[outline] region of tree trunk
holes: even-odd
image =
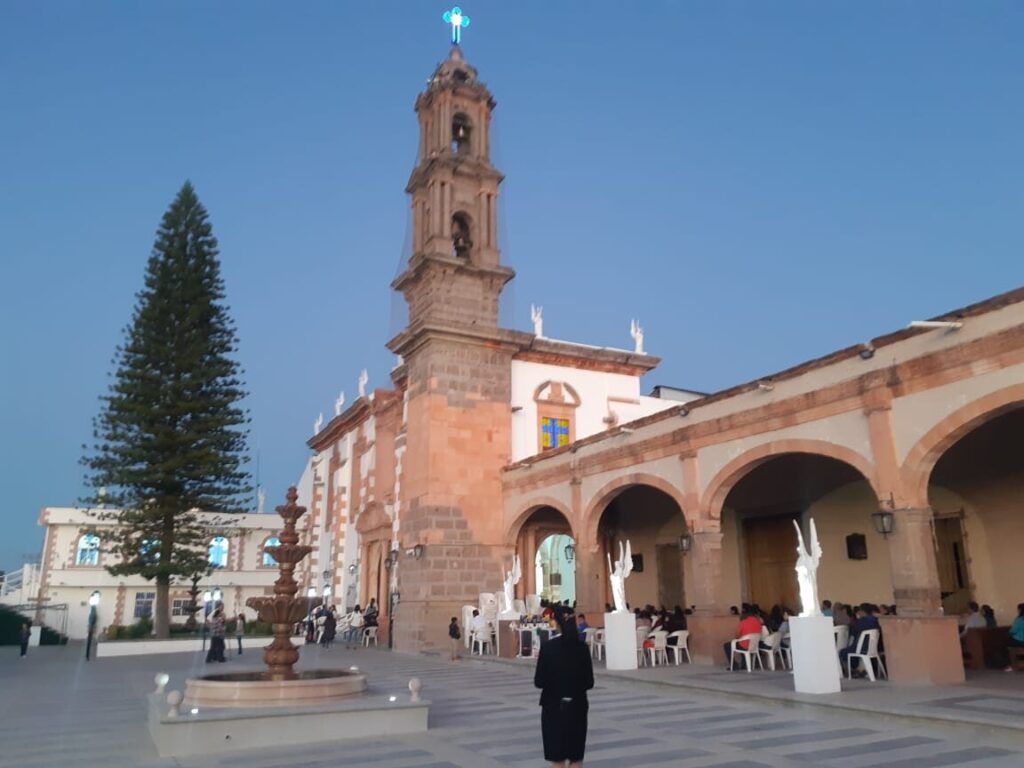
[[[169,630],[170,608],[169,593],[170,579],[168,575],[157,575],[156,582],[155,604],[153,612],[154,634],[157,639],[167,639],[171,636]]]

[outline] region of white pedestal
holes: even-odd
[[[605,624],[605,644],[606,666],[607,670],[637,670],[637,647],[636,620],[634,614],[630,612],[622,613],[608,613],[604,614]]]
[[[794,684],[796,692],[814,694],[837,693],[841,691],[841,674],[834,636],[832,618],[823,616],[792,617],[789,622],[791,637],[791,647],[794,670]]]
[[[41,633],[42,627],[37,625],[30,626],[30,636],[29,645],[32,647],[39,647],[41,640]]]

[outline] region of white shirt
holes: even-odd
[[[472,618],[471,625],[471,632],[478,634],[482,634],[486,633],[487,623],[482,614]]]

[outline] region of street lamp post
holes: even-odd
[[[100,592],[96,590],[89,596],[89,601],[90,611],[89,609],[87,640],[85,657],[88,662],[91,658],[91,654],[98,617],[97,607],[100,601]]]

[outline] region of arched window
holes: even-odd
[[[451,151],[455,154],[469,154],[471,150],[472,125],[468,117],[465,114],[459,113],[454,116],[452,124]]]
[[[453,250],[453,256],[460,258],[469,259],[473,244],[471,237],[471,229],[469,217],[464,213],[460,212],[452,216],[451,227]]]
[[[99,537],[93,534],[84,534],[79,538],[77,549],[75,563],[78,566],[95,566],[99,565],[99,553],[100,541]]]
[[[275,536],[267,539],[264,543],[264,549],[262,559],[262,567],[274,567],[278,564],[271,554],[266,551],[266,548],[280,545],[280,540]]]
[[[226,537],[219,536],[212,539],[209,548],[209,562],[212,567],[222,568],[227,566],[229,546]]]

